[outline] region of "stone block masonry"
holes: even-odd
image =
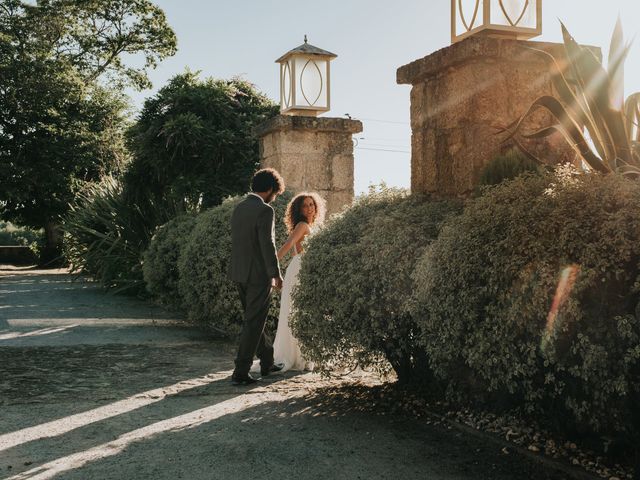
[[[562,64],[566,59],[563,44],[502,39],[480,36],[474,36],[397,69],[397,84],[412,84],[410,113],[412,130],[411,185],[412,192],[428,194],[438,197],[465,197],[473,192],[482,169],[492,158],[512,147],[498,131],[518,119],[539,96],[556,94],[551,79],[552,70],[550,59],[531,49],[547,51]],[[547,164],[574,161],[575,155],[571,148],[558,133],[547,139],[523,142],[528,149]],[[532,131],[556,123],[549,114],[540,109],[525,126],[524,131]],[[593,52],[600,56],[599,49]]]
[[[299,116],[279,115],[256,127],[255,134],[260,138],[260,148],[261,164],[263,168],[269,167],[277,169],[283,175],[288,190],[296,193],[302,191],[316,191],[326,200],[329,214],[336,213],[354,200],[354,163],[352,135],[361,132],[363,128],[360,121],[351,119]]]

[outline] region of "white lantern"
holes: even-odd
[[[280,101],[282,114],[315,116],[330,109],[330,62],[338,56],[309,44],[305,35],[304,44],[288,52],[275,61],[280,64]]]
[[[529,39],[542,34],[542,0],[451,0],[452,9],[451,26],[452,44],[473,35],[479,34],[505,38],[520,39]]]

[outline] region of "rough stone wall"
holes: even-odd
[[[563,62],[564,46],[558,44],[479,37],[472,37],[397,69],[397,83],[411,85],[412,168],[411,191],[445,197],[469,195],[474,189],[483,166],[498,154],[512,147],[513,143],[504,143],[505,135],[497,135],[498,129],[509,125],[521,116],[539,96],[556,94],[552,85],[550,63],[543,56],[532,51],[531,47],[547,51]],[[531,152],[548,164],[575,160],[575,155],[558,133],[548,139],[523,142]],[[524,131],[530,132],[555,123],[549,115],[540,109],[525,126]]]
[[[283,176],[288,190],[296,193],[302,191],[316,191],[327,201],[328,214],[336,213],[354,200],[354,164],[352,134],[362,131],[362,122],[346,119],[317,117],[285,116],[281,115],[270,120],[256,129],[256,133],[260,138],[261,166],[276,168]]]

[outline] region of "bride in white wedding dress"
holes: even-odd
[[[293,336],[289,323],[290,315],[292,308],[291,294],[294,287],[298,282],[297,278],[303,253],[303,240],[311,233],[312,228],[322,223],[325,213],[325,202],[318,194],[314,193],[303,192],[295,196],[288,205],[285,214],[285,222],[290,236],[277,253],[279,261],[291,252],[293,257],[286,271],[281,294],[281,303],[276,335],[273,345],[275,363],[282,363],[284,366],[282,371],[311,369],[301,354],[297,339]]]

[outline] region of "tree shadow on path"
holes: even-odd
[[[176,315],[148,302],[142,302],[136,298],[112,295],[96,284],[81,277],[75,279],[71,275],[62,273],[39,274],[26,275],[22,274],[0,276],[0,330],[12,326],[10,320],[20,324],[27,320],[44,323],[59,319],[90,319],[101,318],[131,320],[137,319],[158,320],[174,319]]]
[[[429,426],[403,417],[379,417],[351,411],[342,412],[326,407],[322,397],[313,392],[312,383],[318,376],[308,374],[295,377],[274,378],[255,388],[233,388],[226,378],[192,389],[134,411],[38,443],[37,448],[22,446],[23,456],[13,450],[10,457],[22,463],[13,467],[9,479],[108,479],[112,478],[195,479],[292,478],[307,479],[363,478],[506,479],[561,479],[518,457],[502,455],[495,447],[440,427]],[[37,458],[28,459],[27,454],[42,451]]]

